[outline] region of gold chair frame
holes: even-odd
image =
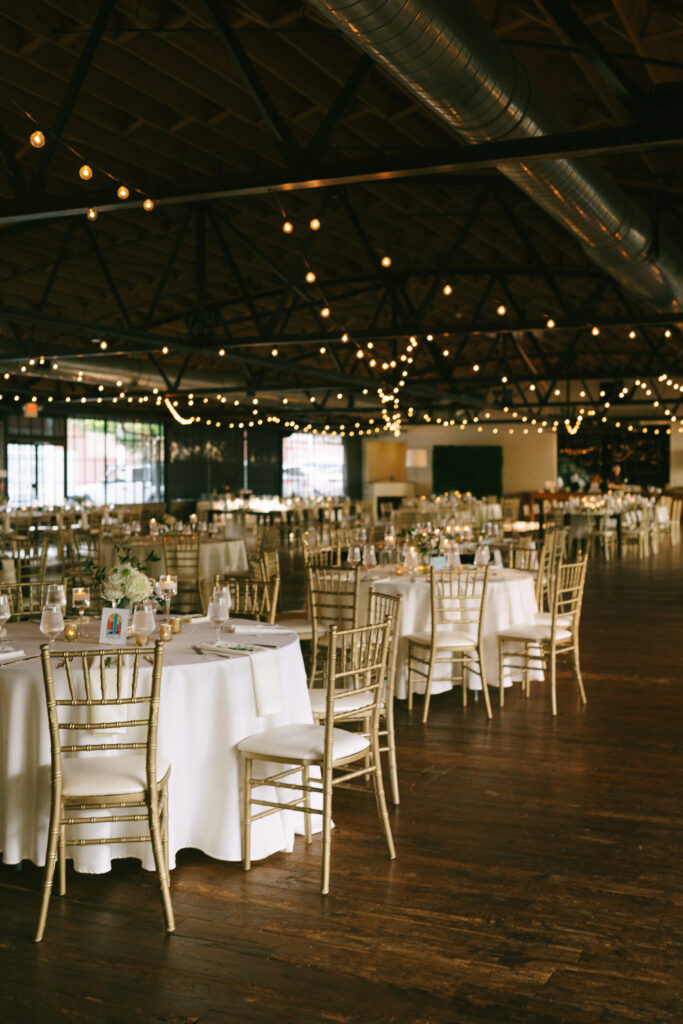
[[[308,593],[311,611],[312,637],[309,686],[313,686],[317,678],[324,678],[324,660],[327,650],[326,645],[330,626],[335,625],[344,631],[359,626],[360,614],[359,600],[360,590],[360,567],[351,568],[335,566],[317,567],[309,565],[307,569]]]
[[[430,571],[431,630],[429,638],[420,638],[415,634],[408,637],[408,708],[412,711],[415,680],[425,680],[425,689],[422,722],[427,723],[435,670],[438,665],[447,665],[459,670],[463,707],[467,707],[467,670],[474,671],[481,678],[487,717],[491,719],[492,713],[483,655],[482,636],[483,617],[488,585],[489,565],[484,568],[461,567],[453,570]],[[457,646],[453,645],[453,632],[459,636]],[[449,631],[444,626],[451,627],[449,644]]]
[[[41,941],[44,933],[57,858],[59,862],[59,893],[66,893],[66,846],[101,845],[101,838],[66,839],[66,829],[101,823],[147,821],[147,835],[107,837],[106,843],[151,842],[160,883],[162,902],[167,932],[175,931],[168,870],[168,784],[170,765],[161,779],[157,777],[157,731],[164,643],[157,641],[153,648],[120,648],[54,652],[45,643],[40,647],[51,744],[51,807],[41,906],[35,941]],[[111,753],[144,750],[144,782],[121,793],[103,791],[69,796],[64,790],[73,756],[80,753],[82,762],[89,752]],[[69,697],[56,696],[53,668],[54,661],[63,662]],[[97,709],[123,708],[116,721],[93,721],[93,711]],[[152,660],[150,688],[140,686],[140,670],[146,659]],[[115,660],[115,679],[108,678],[106,661]],[[104,758],[116,770],[117,756]],[[65,764],[62,754],[72,755]],[[61,733],[66,732],[67,743],[62,741]],[[129,730],[133,736],[122,740]],[[135,717],[125,718],[128,711]]]
[[[321,894],[329,894],[331,846],[332,798],[335,787],[367,792],[367,787],[354,784],[354,780],[372,779],[380,819],[391,859],[396,857],[383,786],[378,733],[389,637],[389,621],[380,624],[340,631],[334,626],[330,627],[327,647],[329,651],[326,674],[326,708],[324,725],[304,725],[307,746],[314,743],[317,751],[299,757],[292,750],[284,754],[278,752],[278,739],[295,727],[285,726],[256,734],[236,744],[241,758],[242,786],[242,834],[244,871],[251,870],[251,823],[274,813],[286,810],[299,810],[305,814],[305,842],[310,845],[312,838],[310,814],[321,814],[323,821],[321,883]],[[339,728],[340,724],[356,720],[357,712],[343,711],[343,699],[352,683],[356,694],[368,694],[369,704],[369,735],[352,734],[357,737],[354,751],[334,757],[335,743],[348,736],[348,731]],[[262,787],[288,791],[292,798],[282,803],[254,795],[254,790]],[[264,777],[253,777],[253,761],[271,762],[285,766]],[[311,767],[320,768],[322,775],[322,782],[310,778]],[[322,809],[311,806],[311,796],[322,795]],[[253,808],[265,808],[254,813]]]
[[[46,581],[14,583],[6,583],[0,582],[0,594],[8,595],[12,618],[19,621],[39,616],[45,604],[45,594],[48,587],[53,584],[62,584],[66,596],[67,590],[67,583],[65,579],[56,579]]]

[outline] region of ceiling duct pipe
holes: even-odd
[[[530,138],[567,132],[569,128],[531,83],[525,71],[467,0],[311,0],[311,4],[390,74],[392,78],[469,143]],[[680,259],[656,233],[647,212],[627,198],[607,172],[593,159],[561,159],[499,165],[498,169],[580,240],[586,254],[622,285],[663,311],[683,311],[683,267]]]

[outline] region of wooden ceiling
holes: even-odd
[[[257,397],[263,414],[333,425],[378,417],[379,395],[399,387],[402,417],[475,416],[479,411],[534,407],[539,419],[571,412],[581,401],[577,388],[627,390],[622,402],[635,402],[634,379],[683,378],[683,342],[676,322],[622,290],[586,257],[578,243],[499,173],[490,154],[473,170],[461,161],[477,156],[305,3],[203,0],[0,0],[0,371],[10,374],[4,404],[16,394],[107,403],[123,389],[134,399],[169,394],[184,411],[189,394],[248,405]],[[682,233],[683,8],[678,0],[581,0],[575,3],[478,0],[477,7],[575,133],[571,145],[590,148],[604,132],[599,158],[625,192],[649,210],[662,237]],[[564,5],[579,15],[585,31],[577,37],[561,16]],[[40,127],[47,145],[35,150],[28,137]],[[632,146],[619,145],[613,128],[624,127]],[[390,171],[409,167],[424,169],[401,178]],[[78,167],[91,165],[92,180],[81,181]],[[115,190],[124,183],[131,198],[119,201]],[[156,204],[149,213],[140,206],[146,196]],[[452,167],[433,158],[449,153]]]

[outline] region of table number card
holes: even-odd
[[[105,607],[102,612],[100,630],[99,643],[117,646],[125,646],[127,637],[129,610],[115,607]]]

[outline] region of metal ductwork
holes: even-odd
[[[471,143],[539,137],[571,130],[531,83],[525,71],[467,0],[308,0],[311,4],[388,72],[407,91],[433,111],[463,139]],[[663,311],[683,311],[683,262],[662,239],[656,245],[654,229],[647,212],[627,198],[607,172],[593,159],[556,159],[498,166],[500,171],[581,241],[587,255],[622,285]]]

